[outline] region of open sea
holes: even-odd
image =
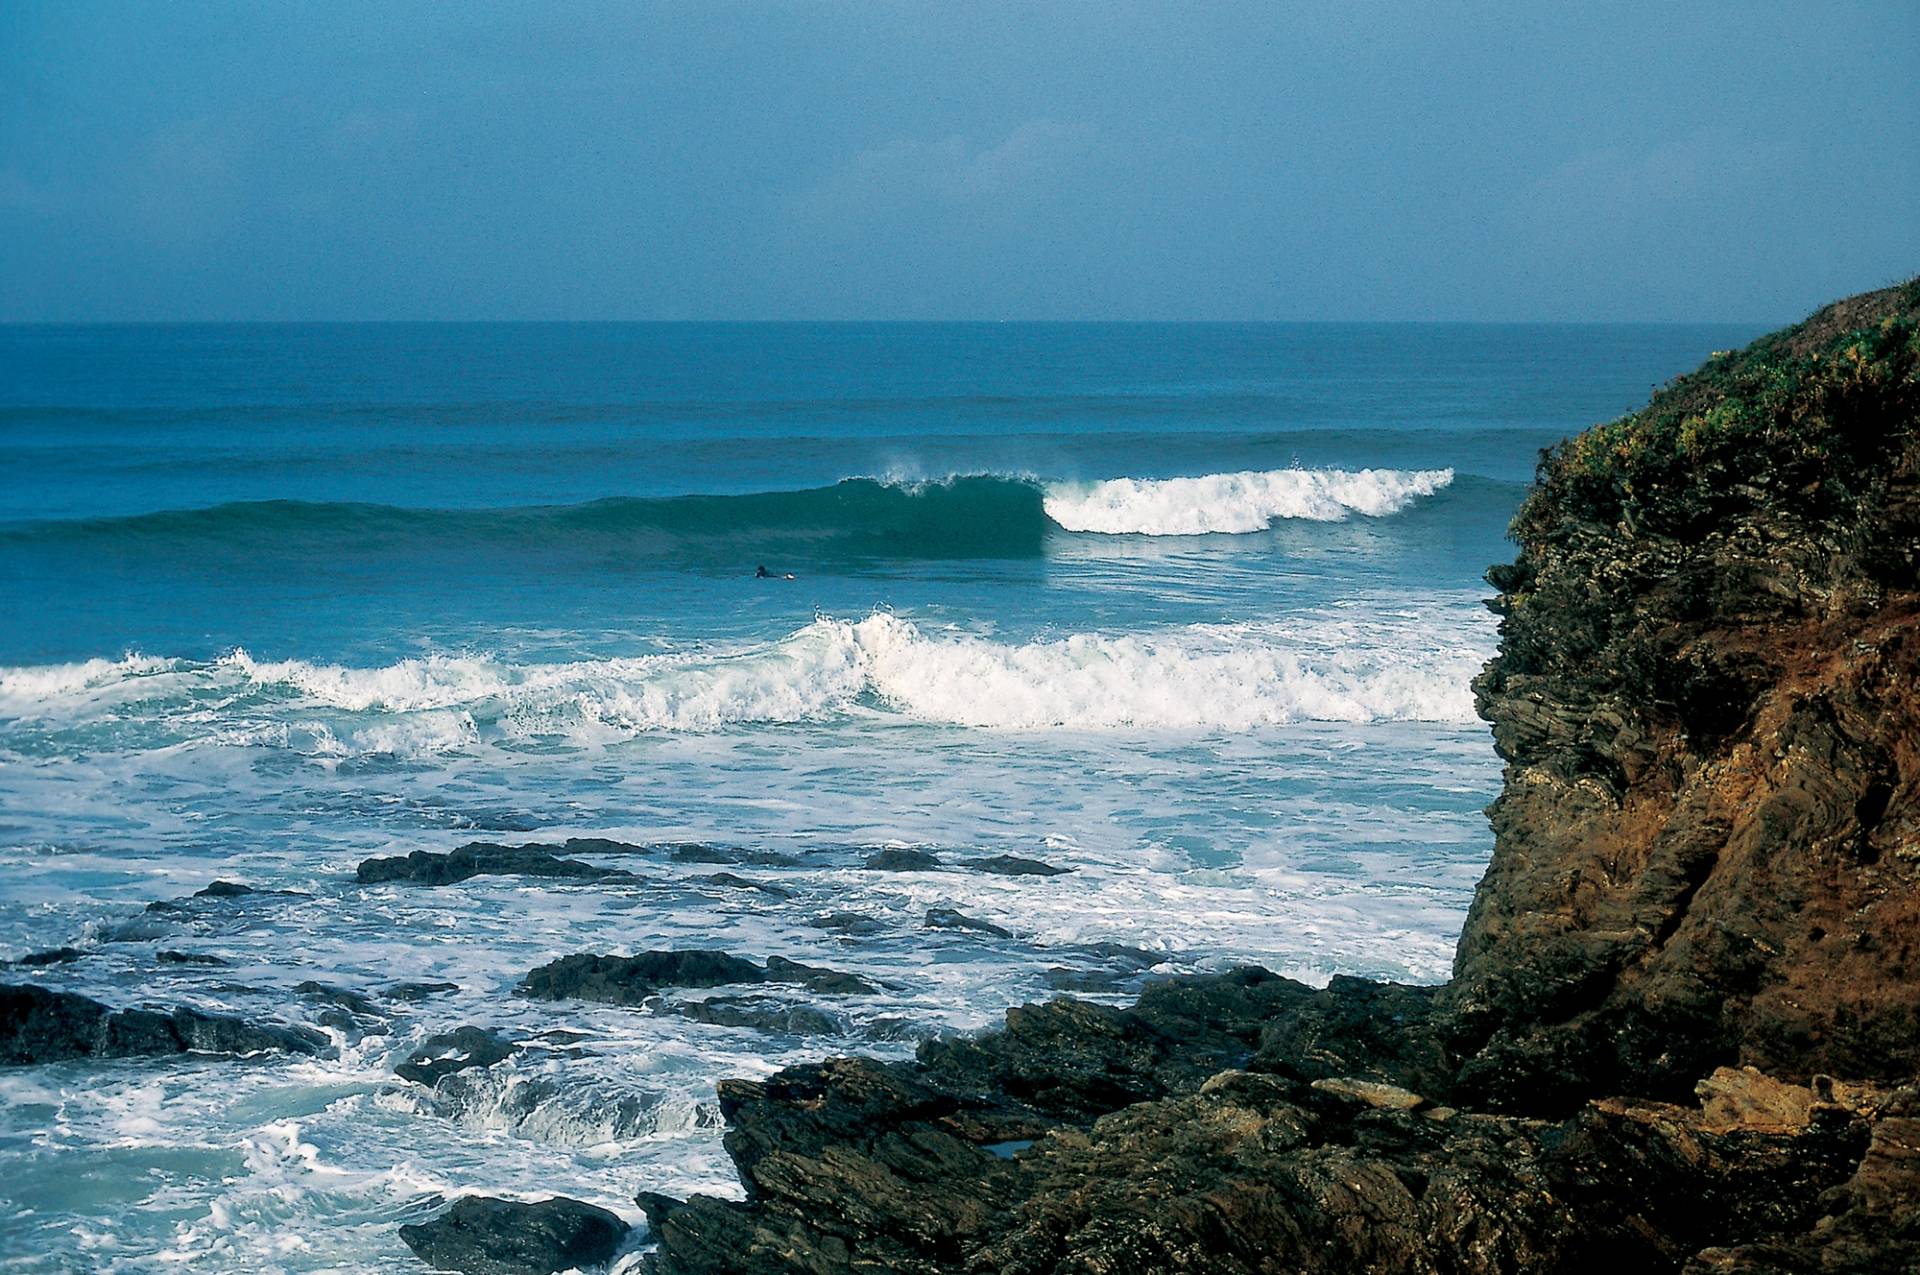
[[[640,1221],[634,1191],[740,1193],[721,1144],[714,1082],[841,1052],[903,1057],[927,1034],[980,1028],[1063,987],[1118,1003],[1154,977],[1253,962],[1313,983],[1337,973],[1440,982],[1492,841],[1483,816],[1500,771],[1468,686],[1496,640],[1483,582],[1543,445],[1641,404],[1652,387],[1759,329],[1667,326],[915,324],[0,326],[0,960],[71,945],[79,958],[0,974],[125,1005],[181,1005],[319,1028],[333,1041],[324,1057],[94,1061],[0,1070],[0,1271],[384,1271],[409,1268],[395,1229],[462,1193],[578,1196]],[[531,968],[568,953],[702,947],[852,970],[882,985],[872,997],[751,988],[793,1015],[794,1031],[703,1023],[673,1010],[685,992],[643,1009],[522,999],[512,989]],[[601,836],[648,849],[577,857],[640,874],[608,883],[481,877],[446,887],[354,884],[363,857]],[[423,1037],[465,1023],[524,1043],[512,1061],[423,1088],[392,1073]],[[930,850],[940,870],[886,873],[861,866],[883,847]],[[1070,871],[1003,877],[967,865],[1007,853]],[[264,892],[148,912],[223,878]],[[1004,931],[928,926],[939,908]],[[453,985],[413,999],[390,992],[401,982]]]

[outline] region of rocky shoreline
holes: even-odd
[[[1338,978],[1318,989],[1255,968],[1148,981],[1162,955],[1109,942],[1060,946],[1046,983],[1068,993],[1145,989],[1129,1008],[1066,997],[1010,1011],[1000,1031],[924,1041],[911,1062],[839,1057],[717,1087],[745,1200],[642,1194],[654,1275],[1388,1272],[1920,1270],[1920,282],[1847,300],[1659,390],[1648,407],[1550,451],[1514,526],[1519,558],[1491,571],[1502,644],[1474,687],[1506,771],[1491,817],[1496,847],[1442,988]],[[890,985],[758,948],[751,955],[678,947],[622,954],[574,951],[516,975],[518,999],[632,1007],[725,1027],[874,1048],[891,1024],[848,1019]],[[125,1009],[26,982],[0,986],[0,1064],[143,1055],[311,1053],[327,1047],[317,1030],[177,1009]],[[498,876],[559,890],[647,889],[670,863],[778,870],[799,861],[776,851],[579,839],[367,858],[350,886],[427,892]],[[506,1201],[474,1196],[399,1232],[407,1247],[441,1270],[546,1272],[604,1263],[635,1246],[625,1221],[581,1200]],[[453,1107],[512,1061],[571,1048],[567,1032],[504,1032],[480,1018],[409,1043],[397,1077]],[[327,1006],[316,1021],[348,1039],[385,1033],[396,1005],[458,989],[438,980],[395,983],[370,995],[308,980],[292,991]],[[869,873],[973,873],[1043,880],[1072,870],[1028,858],[886,847],[847,864]],[[221,881],[148,910],[161,923],[303,896]],[[984,944],[1015,933],[949,906],[927,907],[923,929]],[[741,897],[789,897],[783,886],[722,871],[699,880]],[[87,959],[91,950],[65,946],[20,958],[21,976]],[[869,917],[827,911],[810,923],[828,933],[863,933]],[[225,965],[218,955],[163,949],[154,965]],[[649,857],[654,876],[595,861]]]
[[[657,1275],[864,1272],[1493,1272],[1535,1270],[1884,1271],[1920,1268],[1920,285],[1847,299],[1669,385],[1640,412],[1571,440],[1543,458],[1539,480],[1515,524],[1519,559],[1493,571],[1502,648],[1475,688],[1508,771],[1491,815],[1497,843],[1444,989],[1339,980],[1319,991],[1253,969],[1156,985],[1127,1011],[1068,1000],[1014,1010],[1001,1033],[925,1045],[911,1064],[839,1059],[719,1089],[747,1200],[640,1198],[658,1240]]]

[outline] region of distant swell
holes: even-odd
[[[119,746],[161,747],[208,742],[278,747],[318,756],[411,755],[549,740],[591,746],[654,732],[708,731],[876,714],[951,726],[1027,730],[1186,730],[1236,732],[1291,722],[1412,720],[1463,723],[1474,720],[1469,682],[1489,652],[1491,636],[1485,615],[1465,597],[1377,612],[1336,608],[1284,623],[1192,626],[1138,635],[1086,633],[1016,644],[951,632],[933,633],[883,611],[854,622],[822,617],[780,641],[655,655],[555,663],[522,663],[483,654],[439,655],[362,668],[297,660],[266,661],[240,650],[211,663],[131,657],[72,665],[0,669],[0,722],[45,755],[109,733]]]
[[[1023,557],[1041,554],[1050,533],[1170,535],[1258,532],[1279,519],[1330,521],[1391,515],[1451,484],[1453,471],[1291,469],[1182,478],[1072,482],[977,474],[918,483],[853,477],[827,487],[788,492],[607,499],[575,505],[480,509],[417,509],[349,502],[265,501],[99,519],[45,521],[0,528],[0,538],[24,546],[68,547],[118,555],[195,550],[259,559],[464,551],[632,559],[687,557],[737,564],[744,558],[836,555],[905,558]]]

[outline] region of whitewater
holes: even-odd
[[[1471,688],[1498,635],[1485,584],[1541,446],[1644,399],[1645,387],[1745,337],[1721,330],[1183,325],[788,325],[0,328],[0,849],[0,982],[87,996],[113,1007],[186,1007],[319,1033],[316,1057],[94,1059],[0,1068],[0,1251],[9,1270],[383,1272],[406,1268],[397,1230],[464,1194],[578,1197],[641,1223],[635,1192],[737,1194],[715,1084],[848,1052],[903,1059],[925,1038],[989,1027],[1014,1006],[1063,994],[1122,1004],[1156,978],[1254,963],[1316,984],[1340,974],[1439,982],[1485,859],[1500,768]],[[516,996],[527,972],[564,955],[696,948],[859,973],[872,993],[834,996],[791,984],[671,990],[637,1007]],[[545,846],[588,868],[571,879],[485,875],[438,886],[359,878],[362,861],[479,844]],[[477,1025],[514,1046],[507,1060],[419,1085],[394,1070],[429,1037]],[[640,1227],[615,1270],[637,1271],[648,1243]]]

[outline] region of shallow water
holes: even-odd
[[[1752,334],[1724,328],[1043,325],[441,326],[0,329],[0,586],[0,957],[74,944],[82,960],[5,974],[122,1003],[173,1003],[326,1027],[336,1046],[325,1058],[77,1063],[0,1072],[0,1265],[7,1269],[386,1270],[405,1258],[393,1230],[462,1191],[578,1195],[638,1220],[634,1190],[738,1192],[720,1144],[713,1082],[850,1049],[902,1057],[927,1033],[983,1027],[1069,972],[1122,1000],[1149,977],[1255,961],[1312,982],[1343,972],[1438,982],[1490,844],[1482,811],[1499,771],[1467,686],[1495,639],[1480,598],[1537,450]],[[524,1000],[511,991],[527,970],[561,954],[705,946],[856,971],[883,985],[869,998],[748,989],[832,1015],[832,1034],[797,1036],[702,1024],[670,1012]],[[443,888],[352,883],[365,856],[598,835],[656,849],[601,859],[640,878],[577,884],[486,877]],[[425,1090],[390,1073],[421,1037],[469,1022],[528,1042],[514,1061]],[[874,848],[928,847],[944,870],[896,875],[859,866]],[[220,878],[291,892],[144,911]],[[989,876],[965,864],[1005,852],[1072,869],[1053,878]],[[697,863],[670,851],[682,841],[791,862]],[[936,906],[1004,927],[1013,938],[925,926]],[[367,995],[372,1008],[349,1016],[307,981]],[[387,994],[402,980],[458,985],[415,1001]],[[162,950],[220,957],[221,966],[162,963]]]

